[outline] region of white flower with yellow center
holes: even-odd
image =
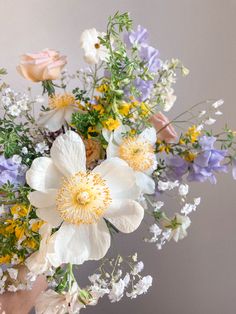
[[[54,141],[50,153],[51,157],[41,157],[34,160],[26,176],[28,185],[35,190],[29,194],[30,203],[37,208],[37,215],[54,227],[60,226],[59,230],[53,234],[54,250],[46,256],[54,267],[64,263],[81,264],[86,260],[97,260],[103,258],[110,246],[110,234],[105,219],[122,232],[129,233],[137,229],[143,219],[144,211],[141,205],[135,201],[140,195],[140,190],[136,183],[134,172],[125,161],[118,158],[112,158],[103,162],[91,171],[86,171],[86,159],[85,148],[82,140],[78,134],[69,130],[66,134],[60,136]]]
[[[76,103],[75,97],[73,95],[65,93],[66,94],[59,95],[55,95],[49,98],[49,110],[47,111],[41,112],[39,118],[37,122],[39,126],[47,127],[46,128],[50,130],[49,131],[53,132],[57,131],[62,127],[65,122],[69,123],[71,122],[72,114],[78,110]]]
[[[118,128],[112,133],[109,133],[103,130],[103,135],[108,142],[107,153],[107,158],[119,157],[127,162],[130,167],[134,170],[137,184],[140,187],[142,192],[148,194],[153,194],[155,190],[155,184],[154,180],[150,177],[154,170],[156,169],[157,163],[156,157],[154,151],[154,145],[156,142],[156,130],[153,128],[148,128],[144,130],[141,134],[135,136],[131,135],[127,135],[130,131],[130,127],[122,125]]]
[[[109,53],[108,49],[103,45],[100,42],[99,37],[104,37],[105,33],[101,33],[99,32],[94,28],[86,30],[82,33],[80,40],[81,46],[84,50],[84,58],[87,63],[92,65],[95,64],[99,63],[99,61],[104,61],[108,58]]]

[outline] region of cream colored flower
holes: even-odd
[[[103,258],[110,246],[110,233],[104,218],[122,232],[129,233],[137,229],[143,219],[144,211],[141,205],[135,201],[140,195],[140,190],[136,184],[134,172],[125,161],[118,158],[112,158],[103,162],[91,171],[86,171],[86,165],[85,148],[82,140],[78,134],[69,130],[67,133],[58,137],[54,142],[51,149],[51,158],[43,157],[35,159],[26,176],[27,182],[35,191],[29,194],[30,203],[37,208],[37,215],[54,227],[61,227],[58,231],[53,234],[54,248],[55,253],[48,256],[51,264],[57,266],[63,263],[81,264],[87,260],[97,260]]]
[[[142,133],[136,136],[129,136],[127,132],[130,132],[130,127],[122,125],[112,133],[108,134],[104,129],[103,134],[108,142],[107,153],[107,158],[119,157],[127,162],[130,167],[134,170],[137,184],[141,189],[143,193],[150,194],[154,193],[155,187],[155,182],[150,176],[156,168],[157,163],[156,158],[154,151],[154,145],[156,142],[156,130],[153,128],[149,128],[145,129]]]
[[[20,64],[17,68],[18,72],[25,78],[29,80],[34,82],[38,82],[46,80],[55,80],[59,78],[62,70],[65,65],[66,65],[67,61],[65,56],[61,56],[57,51],[48,49],[44,49],[44,50],[38,53],[28,53],[22,56],[21,59]]]
[[[189,217],[188,216],[184,216],[177,213],[175,216],[175,220],[177,225],[176,228],[172,229],[172,230],[169,236],[168,240],[172,239],[173,238],[175,242],[178,242],[180,240],[181,240],[187,236],[187,230],[191,223],[191,221]]]
[[[81,46],[84,50],[84,58],[86,62],[92,65],[95,64],[99,63],[99,61],[105,61],[109,54],[108,50],[105,46],[100,43],[99,37],[104,37],[105,33],[101,33],[99,32],[94,28],[86,30],[82,33],[80,40]]]
[[[36,301],[35,310],[36,314],[76,314],[80,313],[80,310],[85,307],[78,299],[78,287],[76,283],[75,282],[72,286],[70,291],[66,292],[64,292],[60,294],[50,289],[40,294]]]
[[[39,118],[37,122],[39,126],[42,126],[48,129],[52,132],[58,131],[62,126],[65,122],[70,123],[71,123],[72,114],[78,110],[74,96],[69,94],[64,94],[60,95],[56,95],[49,98],[49,106],[50,110],[42,112],[40,114]]]

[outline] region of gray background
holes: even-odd
[[[96,1],[88,0],[23,0],[19,1],[7,0],[0,0],[0,65],[8,68],[9,72],[8,81],[17,89],[25,88],[29,84],[17,75],[15,69],[19,55],[24,52],[37,51],[47,47],[57,49],[67,55],[69,60],[68,70],[80,68],[84,65],[78,39],[83,29],[93,27],[104,31],[107,16],[118,10],[131,12],[136,24],[140,23],[150,30],[152,44],[160,49],[162,57],[179,57],[191,71],[189,78],[179,80],[176,90],[178,97],[173,114],[182,110],[197,102],[207,98],[223,98],[225,102],[224,110],[225,115],[219,119],[218,127],[223,126],[226,120],[232,128],[236,128],[235,120],[236,108],[235,98],[236,48],[235,32],[236,20],[236,0],[133,0],[129,1],[101,0]],[[157,251],[155,247],[143,244],[142,239],[145,227],[131,236],[119,236],[115,244],[122,253],[139,251],[140,258],[145,262],[146,272],[152,274],[155,278],[153,287],[149,294],[133,301],[125,300],[117,304],[110,304],[105,299],[96,307],[86,309],[88,314],[99,313],[115,314],[122,313],[155,314],[236,314],[236,275],[235,271],[236,259],[236,227],[235,186],[230,174],[220,176],[217,186],[195,184],[192,189],[195,196],[201,195],[203,201],[198,211],[192,215],[193,221],[188,237],[177,245],[172,242],[161,251]],[[87,263],[81,267],[79,278],[84,281],[89,272],[93,270],[95,264]]]

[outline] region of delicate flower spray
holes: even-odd
[[[38,275],[45,274],[50,288],[38,298],[35,308],[37,314],[78,313],[89,305],[94,306],[105,294],[112,303],[120,301],[124,296],[133,299],[146,293],[152,285],[152,277],[144,272],[144,263],[137,258],[137,254],[133,252],[128,256],[108,257],[107,252],[114,242],[118,232],[127,233],[135,231],[143,221],[144,214],[149,216],[150,225],[144,238],[146,243],[153,243],[159,250],[172,239],[177,242],[186,237],[191,225],[190,216],[200,204],[201,197],[189,197],[190,181],[217,183],[216,173],[227,172],[232,165],[232,175],[236,179],[236,161],[235,132],[226,126],[222,132],[214,132],[211,127],[222,114],[221,108],[223,101],[208,100],[194,105],[171,120],[167,114],[177,100],[174,90],[178,72],[185,77],[189,72],[178,59],[163,60],[159,51],[150,45],[147,30],[140,25],[133,29],[129,14],[117,13],[108,20],[106,32],[100,32],[93,28],[86,30],[82,33],[80,41],[88,68],[69,75],[64,67],[68,60],[57,51],[46,49],[38,53],[26,53],[21,59],[18,71],[25,79],[42,84],[43,96],[32,97],[32,93],[17,93],[4,82],[0,80],[0,101],[2,114],[0,120],[0,244],[0,292],[30,289]],[[76,267],[89,260],[97,260],[98,268],[88,279],[87,287],[81,287],[74,274]],[[18,265],[27,265],[28,272],[24,280],[19,278]],[[176,200],[174,210],[169,209],[169,198]],[[36,106],[42,108],[38,117],[34,114]],[[0,69],[0,78],[7,73]],[[71,90],[71,80],[76,87]]]

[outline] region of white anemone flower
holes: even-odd
[[[108,142],[107,153],[107,158],[119,157],[127,162],[130,167],[134,170],[137,184],[141,189],[142,192],[148,194],[153,194],[155,189],[155,184],[154,180],[150,177],[153,172],[156,168],[157,164],[156,156],[154,152],[154,146],[157,139],[156,134],[156,130],[153,128],[147,128],[140,134],[136,136],[131,136],[127,135],[130,130],[128,126],[121,125],[123,126],[118,127],[114,132],[109,134],[104,130],[103,134],[105,138]]]
[[[86,30],[82,33],[80,40],[81,46],[84,50],[84,58],[87,63],[91,65],[99,63],[99,61],[104,61],[108,58],[109,53],[108,49],[103,45],[100,42],[99,37],[104,37],[105,33],[101,33],[99,32],[94,28]]]
[[[137,229],[143,219],[144,211],[141,205],[135,201],[140,195],[140,189],[136,184],[134,172],[125,161],[118,158],[113,158],[104,161],[91,171],[86,171],[86,156],[84,143],[78,134],[72,131],[67,131],[66,134],[61,135],[54,141],[50,153],[51,158],[47,157],[36,158],[26,175],[27,183],[35,190],[29,194],[30,203],[37,208],[37,216],[55,227],[60,227],[58,231],[53,234],[54,246],[54,254],[49,254],[48,258],[53,266],[58,266],[63,263],[81,264],[87,260],[97,260],[103,258],[110,246],[110,233],[105,220],[109,221],[115,227],[122,232],[129,233]]]
[[[72,114],[77,111],[78,111],[78,107],[76,105],[76,101],[73,95],[67,94],[64,94],[60,95],[55,95],[49,98],[49,106],[50,110],[42,112],[40,114],[39,118],[37,122],[38,125],[46,128],[50,131],[53,132],[57,131],[62,127],[65,122],[69,123],[71,122]]]

